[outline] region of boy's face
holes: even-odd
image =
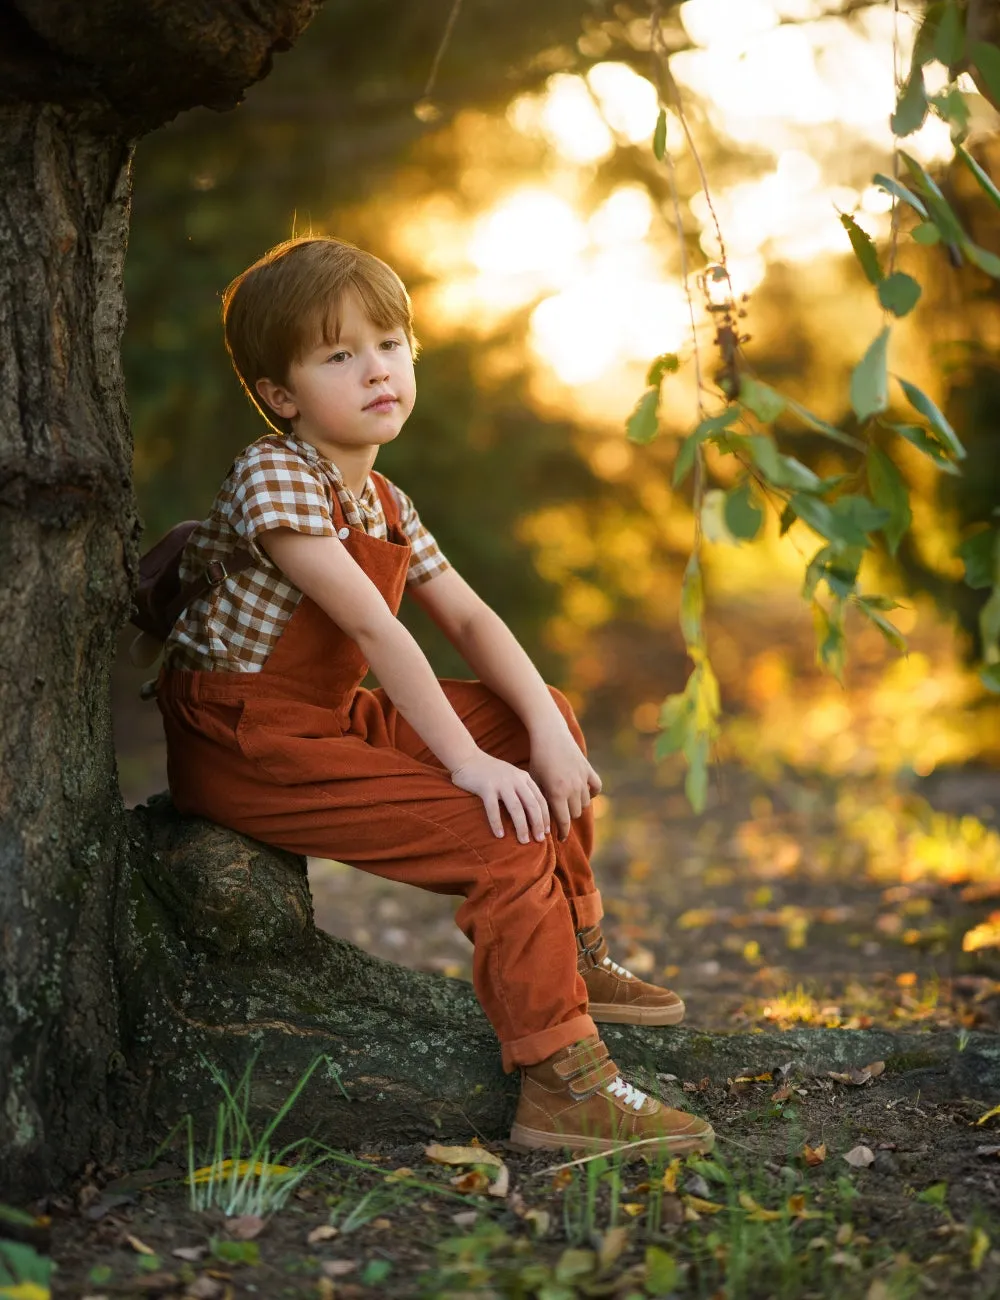
[[[282,417],[291,421],[293,432],[335,462],[346,449],[354,452],[388,443],[397,436],[415,404],[415,381],[413,361],[407,336],[402,325],[385,331],[370,321],[355,295],[348,293],[341,304],[341,334],[337,343],[320,342],[291,366],[287,382],[282,386],[265,379],[257,381],[258,394]]]

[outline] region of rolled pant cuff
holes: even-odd
[[[575,1016],[559,1024],[501,1045],[503,1069],[509,1074],[519,1067],[537,1064],[561,1049],[577,1041],[598,1034],[597,1026],[588,1014]]]
[[[574,921],[574,929],[579,930],[588,928],[599,923],[604,915],[600,891],[595,891],[591,894],[569,897],[569,901]]]

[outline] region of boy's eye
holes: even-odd
[[[399,340],[395,339],[387,339],[382,342],[381,346],[386,349],[393,350],[398,349],[401,345]]]
[[[346,351],[342,350],[332,354],[328,359],[329,361],[340,362],[346,359],[349,355]]]

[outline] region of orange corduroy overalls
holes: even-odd
[[[442,893],[465,895],[455,920],[474,946],[472,984],[501,1042],[504,1069],[530,1065],[597,1030],[588,1014],[585,984],[577,972],[576,931],[600,921],[602,908],[589,863],[594,827],[590,808],[573,822],[567,840],[519,843],[508,819],[503,839],[493,836],[480,798],[453,785],[448,772],[382,691],[360,687],[368,667],[358,646],[310,599],[303,596],[260,672],[161,670],[156,691],[167,737],[169,785],[176,807],[294,853],[333,858],[378,875]],[[336,495],[330,506],[343,543],[396,614],[403,596],[410,554],[394,495],[383,477],[373,474],[389,527],[389,541],[348,526]],[[481,749],[521,768],[529,763],[529,734],[516,714],[481,682],[445,679],[440,685]],[[584,738],[567,700],[553,689],[553,696],[582,749]]]

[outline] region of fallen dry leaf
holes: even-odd
[[[710,1086],[711,1082],[709,1076],[704,1076],[701,1080],[696,1083],[689,1081],[684,1081],[681,1086],[685,1092],[692,1093],[705,1092]]]
[[[356,1270],[358,1266],[358,1262],[354,1260],[339,1259],[324,1261],[320,1267],[324,1275],[331,1278],[342,1277]]]
[[[568,1169],[564,1169],[557,1172],[554,1176],[552,1180],[551,1186],[554,1191],[559,1191],[563,1189],[572,1182],[572,1172]]]
[[[475,1209],[470,1211],[462,1211],[451,1216],[452,1221],[459,1227],[470,1227],[475,1224],[479,1216]]]
[[[531,1223],[537,1237],[544,1237],[548,1231],[550,1225],[551,1217],[548,1211],[543,1209],[530,1208],[524,1211],[523,1216],[524,1220]]]
[[[677,1189],[681,1163],[679,1158],[673,1158],[662,1176],[662,1189],[670,1193],[675,1193]]]
[[[845,1161],[854,1168],[863,1168],[872,1164],[875,1158],[874,1154],[869,1147],[859,1144],[850,1151],[842,1156]]]
[[[488,1185],[487,1192],[490,1196],[499,1197],[506,1197],[508,1193],[510,1177],[508,1168],[505,1164],[501,1164],[494,1180]]]
[[[330,1240],[339,1235],[339,1229],[327,1224],[318,1226],[309,1232],[307,1236],[307,1244],[311,1245]]]
[[[225,1295],[226,1285],[221,1281],[202,1273],[197,1279],[187,1285],[185,1295],[193,1300],[218,1300]]]
[[[760,1206],[748,1192],[743,1191],[739,1193],[739,1205],[748,1212],[749,1221],[762,1222],[773,1221],[781,1218],[781,1212],[776,1210],[770,1210]]]
[[[822,1214],[817,1211],[809,1211],[806,1207],[806,1197],[802,1194],[794,1194],[789,1197],[787,1203],[787,1208],[790,1215],[798,1220],[802,1220],[822,1218]]]
[[[620,1207],[625,1213],[634,1218],[642,1214],[647,1207],[641,1203],[629,1202],[623,1202]]]
[[[454,1176],[450,1181],[459,1191],[473,1194],[485,1192],[489,1185],[489,1178],[480,1170],[473,1170],[466,1173]]]
[[[180,1247],[175,1249],[170,1252],[173,1256],[192,1263],[197,1262],[204,1258],[208,1252],[207,1246]]]
[[[792,1084],[784,1084],[772,1093],[770,1099],[773,1102],[783,1102],[789,1099],[793,1092]]]
[[[384,1176],[384,1181],[388,1183],[401,1181],[415,1176],[413,1169],[408,1167],[401,1167],[388,1172]]]
[[[868,1064],[865,1068],[873,1079],[878,1077],[884,1072],[886,1067],[884,1061],[878,1060]]]
[[[728,1091],[729,1096],[734,1097],[739,1097],[749,1092],[752,1088],[754,1080],[746,1076],[738,1076],[740,1077],[727,1079]]]
[[[181,1284],[177,1275],[163,1271],[159,1271],[131,1279],[129,1286],[144,1292],[163,1293],[176,1290]]]
[[[251,1240],[259,1236],[266,1225],[266,1220],[259,1216],[253,1215],[235,1216],[227,1221],[226,1228],[227,1234],[237,1240]]]
[[[831,1263],[838,1264],[853,1271],[860,1271],[861,1264],[857,1257],[846,1252],[840,1251],[832,1252],[828,1258]]]
[[[979,1126],[991,1119],[1000,1116],[1000,1105],[997,1105],[978,1118],[975,1125]]]
[[[813,1167],[817,1166],[825,1161],[827,1154],[827,1148],[825,1143],[821,1143],[814,1148],[807,1144],[803,1145],[801,1153],[803,1158],[808,1166]]]
[[[975,1155],[982,1157],[1000,1157],[1000,1146],[991,1146],[983,1145],[976,1148]]]
[[[392,1227],[392,1221],[385,1217],[377,1217],[371,1221],[371,1226],[376,1229],[381,1230],[385,1230]]]
[[[601,1268],[608,1268],[619,1258],[626,1248],[629,1238],[629,1228],[624,1225],[619,1225],[608,1230],[601,1238],[598,1253],[598,1261]]]
[[[148,1256],[152,1256],[156,1254],[155,1250],[135,1236],[130,1234],[125,1234],[125,1239],[128,1243],[137,1253]]]
[[[713,1215],[725,1208],[722,1204],[715,1203],[701,1197],[692,1195],[687,1195],[682,1198],[685,1207],[693,1209],[699,1214],[704,1214]]]
[[[446,1146],[439,1144],[432,1144],[424,1148],[424,1154],[435,1163],[450,1165],[486,1165],[503,1166],[501,1157],[480,1146]]]

